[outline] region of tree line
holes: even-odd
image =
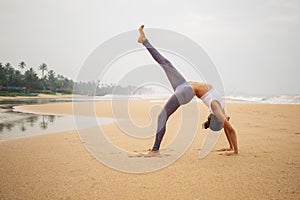
[[[40,70],[43,76],[39,77],[36,71],[32,67],[28,68],[25,62],[21,61],[16,69],[13,65],[8,62],[4,64],[0,63],[0,95],[6,95],[10,96],[21,95],[37,95],[38,93],[53,94],[59,93],[68,94],[94,95],[121,94],[131,94],[135,93],[135,87],[131,86],[122,86],[111,84],[99,84],[99,82],[92,81],[88,82],[74,82],[74,81],[54,72],[53,70],[48,70],[47,64],[43,63],[38,66],[38,70]],[[140,93],[144,92],[148,93],[151,92],[151,88],[143,88],[139,90]]]
[[[1,94],[5,95],[6,94],[10,95],[15,93],[20,94],[45,93],[55,93],[59,92],[68,94],[72,93],[73,87],[74,82],[72,80],[65,77],[63,75],[57,74],[52,70],[48,70],[47,64],[43,63],[37,68],[42,72],[42,77],[40,78],[35,70],[31,67],[26,70],[26,63],[22,60],[18,65],[17,69],[8,62],[4,64],[0,63],[0,88]]]

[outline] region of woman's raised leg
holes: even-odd
[[[143,31],[144,26],[142,25],[139,29],[140,36],[138,40],[138,42],[142,43],[147,49],[154,59],[155,60],[158,62],[165,72],[168,78],[168,79],[172,86],[174,90],[181,84],[186,82],[185,78],[184,78],[172,64],[172,63],[160,54],[150,43],[147,39]]]

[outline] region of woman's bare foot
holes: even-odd
[[[159,150],[157,151],[149,150],[149,152],[144,156],[147,157],[153,157],[161,155],[160,154]]]
[[[142,43],[146,41],[146,39],[147,39],[143,30],[144,28],[144,24],[143,26],[142,24],[138,30],[140,35],[138,39],[138,43]]]

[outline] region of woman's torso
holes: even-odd
[[[224,103],[222,98],[220,94],[209,84],[198,82],[191,82],[189,83],[194,92],[196,96],[202,100],[205,105],[209,108],[210,112],[214,114],[213,110],[212,109],[212,105],[211,105],[213,101],[217,101],[221,107],[224,113]]]
[[[194,91],[195,95],[199,98],[200,98],[204,95],[211,89],[212,89],[212,86],[209,84],[208,84],[201,82],[189,82],[189,83],[191,87]]]

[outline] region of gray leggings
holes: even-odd
[[[155,60],[158,62],[165,72],[174,90],[174,94],[169,98],[167,102],[164,106],[158,117],[158,121],[155,142],[152,150],[155,151],[159,150],[161,142],[166,131],[166,124],[169,117],[182,105],[190,102],[195,95],[193,90],[185,79],[170,62],[165,58],[150,44],[147,39],[143,44],[147,49]]]

